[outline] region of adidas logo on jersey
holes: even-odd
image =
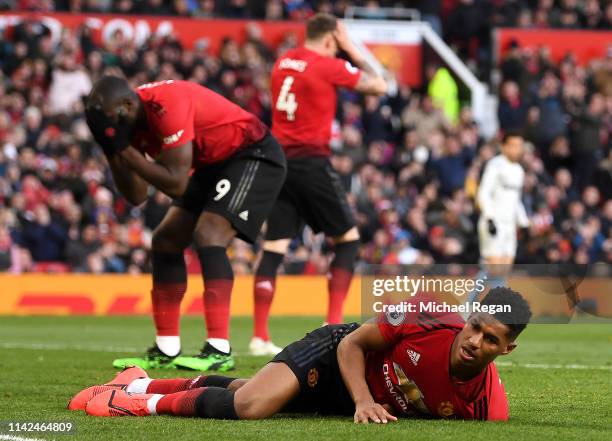
[[[248,217],[249,213],[248,210],[246,210],[238,214],[238,215],[242,220],[247,221],[248,221]]]
[[[184,132],[184,130],[182,129],[180,130],[174,134],[163,138],[163,143],[166,144],[171,144],[177,142],[180,138]]]
[[[410,349],[408,349],[407,352],[407,354],[414,366],[417,366],[419,360],[421,356],[422,355]]]

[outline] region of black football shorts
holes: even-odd
[[[187,188],[183,195],[172,203],[176,206],[182,208],[198,216],[204,211],[216,213],[228,220],[237,232],[237,237],[251,243],[255,241],[263,224],[270,212],[284,182],[286,173],[286,161],[284,153],[275,138],[269,132],[263,139],[242,149],[224,161],[199,167],[190,178]]]
[[[340,415],[353,416],[355,411],[355,405],[345,385],[340,372],[337,359],[337,348],[341,340],[360,326],[356,323],[332,325],[323,326],[309,333],[302,339],[290,344],[281,351],[271,362],[281,362],[286,364],[296,376],[300,385],[300,393],[289,405],[284,408],[282,412],[303,413],[316,413],[324,415]]]
[[[324,157],[302,157],[287,159],[287,178],[267,222],[266,240],[275,240],[295,237],[305,222],[317,233],[322,231],[329,237],[341,236],[357,224],[348,203],[344,186],[338,174],[333,168],[328,158]]]

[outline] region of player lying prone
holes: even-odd
[[[353,416],[356,423],[386,423],[402,417],[451,418],[485,420],[507,420],[509,413],[507,397],[493,361],[497,356],[509,354],[516,346],[516,339],[530,319],[531,311],[522,296],[509,288],[499,287],[491,290],[482,303],[492,305],[510,305],[511,312],[473,313],[465,323],[458,315],[446,316],[422,313],[411,324],[399,317],[387,317],[360,325],[356,323],[323,326],[307,334],[304,338],[289,345],[250,379],[241,379],[215,375],[170,379],[152,379],[139,367],[131,367],[118,374],[110,383],[85,389],[72,398],[68,407],[72,410],[83,410],[93,416],[139,416],[160,415],[228,419],[264,419],[280,412],[311,413]]]

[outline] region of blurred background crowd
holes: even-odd
[[[102,151],[95,146],[83,118],[81,98],[101,75],[109,73],[126,76],[134,86],[147,82],[179,78],[194,81],[213,89],[270,123],[269,71],[278,54],[298,43],[291,33],[277,47],[268,47],[261,38],[261,29],[253,23],[247,25],[248,40],[242,46],[227,38],[219,53],[209,53],[204,45],[185,49],[175,38],[152,36],[144,46],[136,48],[118,32],[101,47],[93,41],[90,29],[66,30],[56,45],[41,22],[25,21],[16,27],[10,38],[0,38],[0,271],[92,272],[139,273],[150,271],[148,259],[151,233],[172,201],[153,190],[147,204],[133,208],[116,192]],[[478,262],[476,226],[478,214],[474,201],[484,163],[497,153],[497,140],[482,140],[469,108],[441,103],[430,83],[447,70],[433,62],[426,70],[427,83],[419,91],[402,86],[394,97],[364,97],[342,90],[332,144],[334,165],[345,181],[363,239],[360,263]],[[499,121],[501,130],[521,130],[526,138],[524,202],[531,225],[520,233],[517,263],[567,262],[612,262],[612,46],[607,56],[582,67],[570,53],[559,64],[552,61],[545,47],[535,52],[515,42],[496,68],[499,73]],[[488,1],[480,0],[428,1],[321,1],[289,0],[247,1],[78,0],[68,1],[0,0],[1,7],[35,10],[135,13],[235,18],[302,19],[316,11],[329,11],[341,16],[348,5],[365,6],[373,18],[381,6],[403,5],[417,9],[481,77],[491,72],[490,27],[503,26],[611,29],[612,5],[611,1],[579,0]],[[284,265],[284,272],[316,274],[325,272],[331,250],[326,242],[307,229],[294,242]],[[236,239],[229,252],[236,274],[251,273],[259,249]],[[187,252],[188,266],[197,272],[194,254]]]

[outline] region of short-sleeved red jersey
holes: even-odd
[[[303,47],[288,50],[278,59],[273,68],[271,78],[271,89],[273,102],[272,121],[272,132],[285,151],[287,157],[310,156],[326,156],[330,154],[329,144],[333,120],[336,112],[336,87],[354,88],[360,78],[360,70],[354,67],[347,61],[332,57],[326,57]]]
[[[394,345],[385,351],[368,353],[366,359],[366,379],[376,403],[392,405],[398,415],[418,417],[453,418],[484,420],[508,420],[508,403],[504,388],[499,377],[494,363],[489,364],[486,370],[471,380],[463,382],[451,377],[449,370],[450,350],[455,337],[461,330],[463,325],[448,324],[448,318],[442,322],[427,314],[420,314],[417,323],[394,325],[381,321],[378,325],[384,339]]]
[[[174,148],[191,141],[193,145],[193,167],[224,160],[242,147],[260,140],[266,135],[267,127],[257,117],[209,89],[195,83],[184,81],[170,80],[142,85],[135,90],[143,102],[148,123],[148,131],[136,131],[132,140],[133,147],[155,158],[162,150]]]

